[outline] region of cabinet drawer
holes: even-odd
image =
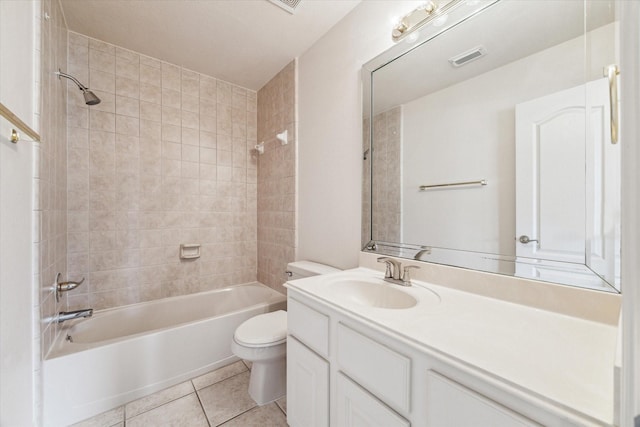
[[[531,427],[540,425],[504,406],[472,390],[433,371],[428,371],[427,375],[428,414],[428,426],[438,427],[443,426],[467,426],[471,425],[499,427],[505,427],[524,426]]]
[[[337,379],[337,427],[344,427],[367,426],[370,427],[409,427],[410,423],[342,374],[338,374]]]
[[[337,335],[337,357],[339,368],[358,383],[388,404],[401,412],[408,413],[410,409],[411,359],[351,329],[343,324],[339,324]]]
[[[288,299],[288,333],[294,336],[302,342],[322,356],[328,358],[329,317],[299,302],[292,298]]]

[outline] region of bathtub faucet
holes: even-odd
[[[93,313],[93,309],[81,309],[83,310],[78,310],[67,312],[59,312],[57,319],[57,323],[61,323],[65,321],[75,319],[82,318],[91,317]]]

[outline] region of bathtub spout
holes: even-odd
[[[67,312],[59,312],[57,319],[57,323],[61,323],[65,321],[75,319],[82,318],[91,317],[93,313],[93,309],[81,309],[83,310],[78,310]]]

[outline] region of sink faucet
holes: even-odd
[[[397,284],[403,286],[411,286],[410,269],[418,269],[418,266],[410,265],[403,268],[401,262],[392,258],[388,257],[379,257],[376,261],[382,263],[382,262],[386,263],[386,268],[384,280],[391,283]],[[400,273],[402,270],[402,274]]]
[[[93,309],[89,308],[91,309],[86,309],[78,310],[67,312],[60,312],[56,318],[57,323],[61,323],[65,321],[75,319],[82,318],[91,317],[93,313]]]

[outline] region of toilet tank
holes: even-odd
[[[287,264],[287,270],[288,280],[292,280],[324,274],[332,273],[341,271],[341,270],[330,266],[309,261],[298,261]]]

